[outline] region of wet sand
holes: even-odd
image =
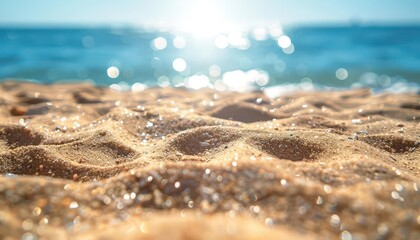
[[[72,84],[44,85],[9,81],[0,83],[0,218],[0,239],[113,239],[117,238],[134,239],[338,239],[420,239],[420,156],[419,143],[420,96],[411,94],[372,94],[367,89],[327,92],[295,93],[271,99],[260,92],[248,93],[229,93],[206,90],[193,91],[167,88],[149,89],[139,92],[117,92],[107,88],[97,88],[87,84]]]

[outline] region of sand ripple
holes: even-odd
[[[130,239],[164,239],[171,235],[173,239],[277,239],[281,238],[302,239],[419,239],[420,217],[419,111],[420,99],[418,95],[371,95],[368,90],[361,90],[321,93],[302,93],[270,99],[260,93],[222,93],[206,90],[191,92],[180,89],[150,89],[137,93],[121,93],[84,84],[64,84],[47,86],[14,82],[2,82],[0,88],[0,180],[0,236],[15,238],[27,237],[60,238],[100,238],[111,239],[123,236]]]

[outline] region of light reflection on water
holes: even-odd
[[[0,48],[0,78],[12,77],[36,79],[42,82],[52,82],[63,79],[92,79],[94,83],[109,86],[113,89],[139,91],[149,86],[172,86],[198,89],[207,87],[220,90],[248,91],[282,85],[286,90],[311,90],[317,88],[332,88],[370,87],[378,90],[415,91],[419,90],[420,70],[420,50],[417,43],[420,39],[419,27],[379,27],[293,28],[286,30],[276,24],[268,27],[259,27],[247,32],[243,31],[236,31],[214,34],[205,37],[179,32],[148,32],[136,29],[0,29],[0,37],[4,43]],[[406,32],[406,39],[397,38],[395,32]]]

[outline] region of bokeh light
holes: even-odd
[[[304,91],[308,91],[313,89],[314,88],[313,83],[311,78],[307,77],[306,77],[302,79],[301,78],[300,86]]]
[[[140,92],[146,89],[147,87],[147,85],[140,83],[134,83],[131,87],[132,92]]]
[[[172,65],[174,70],[178,72],[182,72],[186,70],[187,69],[187,65],[186,61],[182,58],[177,58],[173,61]]]
[[[85,35],[82,39],[82,43],[85,48],[93,48],[95,45],[95,40],[92,36],[88,35],[86,37]]]
[[[210,82],[208,77],[206,75],[198,74],[199,75],[194,75],[190,77],[186,78],[186,86],[189,88],[197,90],[208,86]]]
[[[157,82],[158,86],[162,87],[166,87],[170,86],[170,81],[168,77],[166,76],[160,76],[157,80]]]
[[[115,91],[122,91],[122,87],[118,84],[114,83],[115,84],[112,84],[108,87],[111,89]]]
[[[255,40],[260,41],[262,41],[267,40],[268,36],[268,32],[266,28],[262,27],[258,27],[260,28],[255,28],[252,30],[252,34]]]
[[[116,78],[118,77],[120,73],[118,68],[114,66],[112,66],[107,69],[107,73],[108,77],[112,78]]]
[[[228,42],[231,47],[241,49],[248,49],[250,46],[250,42],[246,35],[240,32],[231,32],[228,36]]]
[[[265,72],[260,72],[257,77],[255,81],[257,85],[262,86],[264,86],[268,84],[269,80],[269,75]]]
[[[163,37],[159,37],[155,38],[152,42],[152,48],[155,50],[162,50],[166,48],[167,46],[167,40]]]
[[[210,76],[215,78],[220,76],[221,74],[221,70],[220,66],[216,65],[213,65],[209,67],[209,74]]]
[[[277,25],[273,25],[269,27],[269,32],[270,36],[274,39],[278,39],[283,33],[283,30],[281,26]]]
[[[290,47],[292,43],[290,38],[288,37],[289,36],[284,35],[280,36],[278,40],[277,39],[278,44],[281,48],[285,49]]]
[[[340,68],[336,70],[336,78],[340,80],[344,80],[348,78],[348,71],[344,68]]]
[[[283,48],[282,51],[286,54],[290,54],[294,53],[295,49],[294,45],[292,44],[290,44],[287,48]]]

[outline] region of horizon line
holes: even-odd
[[[176,32],[176,26],[168,27],[170,26],[161,26],[155,25],[155,26],[143,24],[121,23],[103,23],[97,24],[75,23],[55,24],[57,23],[33,23],[29,24],[17,23],[9,23],[11,24],[0,23],[0,28],[3,29],[89,29],[112,28],[128,28],[155,31],[169,32],[174,31]],[[268,28],[271,26],[279,26],[283,28],[294,28],[317,27],[326,27],[324,28],[333,27],[331,28],[338,27],[411,27],[420,26],[420,21],[391,21],[393,22],[383,21],[335,21],[336,22],[296,23],[283,24],[279,23],[273,23],[264,25],[260,24],[247,27],[246,30],[251,30],[257,28]]]

